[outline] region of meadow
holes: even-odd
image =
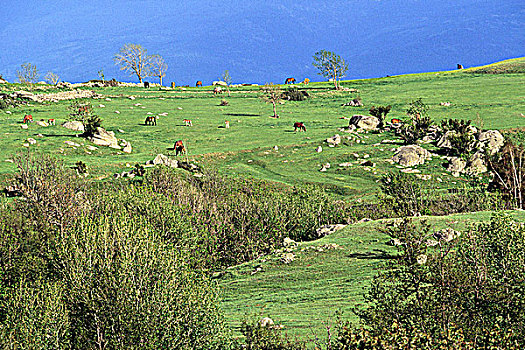
[[[242,213],[262,211],[266,200],[290,208],[300,204],[302,213],[308,211],[309,198],[303,202],[285,202],[284,197],[298,195],[292,190],[310,184],[325,190],[333,200],[340,200],[350,206],[377,202],[381,193],[379,183],[385,174],[400,171],[389,159],[403,142],[390,131],[361,133],[361,142],[347,141],[330,148],[324,140],[336,134],[345,135],[338,129],[348,125],[347,118],[357,114],[368,115],[371,106],[392,105],[389,118],[407,119],[406,110],[410,102],[420,97],[430,108],[427,115],[436,122],[450,118],[468,120],[481,129],[496,129],[516,140],[523,139],[525,127],[525,59],[521,58],[483,67],[456,71],[406,75],[343,82],[344,91],[334,91],[328,82],[295,86],[310,95],[305,101],[285,101],[277,106],[278,118],[271,118],[272,106],[261,100],[259,86],[231,87],[231,94],[213,95],[213,87],[168,89],[128,87],[92,88],[101,98],[90,100],[104,127],[132,144],[132,154],[105,147],[89,151],[90,142],[60,125],[68,119],[70,101],[40,104],[33,102],[23,106],[0,110],[0,187],[18,171],[12,161],[17,153],[46,154],[55,156],[71,168],[80,160],[87,165],[89,175],[84,179],[92,183],[111,183],[113,174],[146,162],[161,153],[176,158],[172,149],[175,140],[184,140],[189,160],[221,175],[205,185],[190,180],[180,192],[167,189],[155,210],[169,210],[188,236],[195,232],[185,226],[195,217],[183,211],[193,204],[196,211],[206,208],[221,228],[228,226],[221,222],[220,206],[237,209]],[[227,327],[238,338],[242,318],[270,316],[291,335],[306,338],[325,335],[328,326],[333,330],[337,314],[342,312],[342,319],[358,322],[353,312],[364,304],[363,296],[373,277],[396,253],[383,229],[391,218],[353,223],[348,213],[346,228],[319,239],[300,242],[287,250],[281,247],[264,255],[255,250],[253,260],[216,269],[206,266],[220,292],[220,307],[225,316]],[[446,193],[448,189],[464,187],[473,179],[465,176],[455,177],[445,170],[443,158],[436,156],[417,167],[421,175],[429,175],[434,191]],[[416,220],[428,220],[434,230],[450,227],[461,231],[476,223],[489,221],[492,212],[481,212],[436,216],[425,216]],[[273,222],[273,211],[269,210],[264,218],[276,226],[271,239],[280,239],[290,234],[283,229],[293,226],[293,222]],[[33,122],[27,129],[20,128],[25,114],[31,114],[35,121],[56,118],[57,126],[42,127]],[[242,190],[248,205],[236,207],[234,193],[222,193],[236,188]],[[149,207],[156,197],[149,193],[139,213],[148,221]],[[0,92],[10,92],[29,88],[18,84],[1,84]],[[144,121],[147,115],[161,115],[156,126],[145,126]],[[230,187],[219,182],[237,179],[254,178],[254,182],[241,182]],[[359,97],[365,103],[361,108],[341,105]],[[508,211],[515,221],[524,222],[525,217],[522,211]],[[170,226],[160,214],[152,219],[158,227]],[[307,132],[294,132],[293,125],[297,121],[304,122]],[[171,203],[180,193],[192,198],[183,203]],[[35,93],[55,93],[56,89],[36,86]],[[246,224],[232,215],[229,219],[233,228]],[[192,223],[203,233],[206,223],[198,218]],[[115,198],[122,195],[122,178],[115,186]],[[284,263],[282,253],[293,253],[295,259]],[[130,203],[141,196],[131,189]],[[28,147],[23,145],[29,137],[37,143]],[[183,119],[192,119],[193,127],[184,126]],[[75,141],[80,147],[69,147],[64,141]],[[153,191],[158,183],[152,181],[146,189]],[[374,166],[361,166],[363,160],[370,160]],[[319,171],[326,162],[332,165],[324,172]],[[435,151],[435,146],[425,143],[424,148]],[[246,227],[257,227],[248,218]],[[308,226],[318,219],[311,215]],[[183,236],[193,245],[195,238]],[[166,179],[157,174],[159,184]],[[263,251],[273,248],[273,240]],[[220,106],[222,100],[229,101],[227,106]],[[277,187],[259,182],[278,183]],[[100,209],[108,204],[101,199]],[[123,205],[131,213],[136,209]],[[230,122],[230,128],[225,128],[225,120]],[[252,184],[260,187],[252,192]],[[283,185],[289,192],[278,189]],[[262,234],[255,239],[265,240]],[[323,152],[315,152],[320,145]]]

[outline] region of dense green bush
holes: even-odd
[[[357,312],[370,332],[381,339],[390,339],[393,327],[403,332],[403,339],[394,340],[399,343],[390,344],[391,348],[416,348],[414,341],[422,335],[431,343],[421,348],[432,348],[433,344],[446,344],[453,339],[466,348],[510,348],[517,349],[525,347],[525,317],[521,311],[525,303],[525,226],[515,222],[508,216],[500,214],[493,217],[490,223],[477,224],[465,232],[434,233],[427,223],[416,224],[409,219],[403,219],[390,225],[386,231],[397,242],[398,255],[386,263],[385,269],[377,274],[366,297],[367,307]],[[353,332],[342,334],[342,341],[355,342]]]
[[[233,349],[260,350],[306,350],[307,348],[305,343],[289,337],[277,326],[262,326],[259,321],[252,322],[248,320],[243,320],[241,327],[241,332],[245,338],[244,344],[234,344]]]
[[[306,91],[301,91],[296,88],[289,88],[289,89],[283,92],[282,94],[282,98],[287,100],[294,101],[303,101],[310,96],[309,95]]]
[[[411,102],[407,110],[407,115],[412,119],[407,123],[396,129],[396,134],[404,140],[405,144],[413,144],[427,135],[433,122],[427,115],[429,107],[420,98]]]
[[[389,106],[372,106],[369,111],[371,115],[379,119],[379,121],[378,128],[382,129],[384,126],[384,122],[388,113],[389,113],[391,109],[391,105],[387,105]]]
[[[471,124],[471,120],[466,120],[449,119],[441,121],[442,131],[445,133],[449,132],[448,139],[450,143],[450,152],[454,155],[467,157],[479,148],[479,143],[475,135],[475,128]]]

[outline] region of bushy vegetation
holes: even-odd
[[[369,111],[371,115],[379,119],[378,129],[382,129],[384,127],[384,123],[387,115],[390,111],[392,107],[389,105],[387,106],[372,106]]]
[[[475,136],[477,132],[476,128],[471,125],[471,120],[446,119],[442,121],[441,124],[442,130],[450,143],[449,148],[452,155],[467,157],[479,148],[479,143]]]
[[[406,218],[395,222],[387,228],[386,233],[397,241],[398,255],[387,262],[385,268],[376,276],[367,296],[367,308],[357,311],[369,331],[380,343],[386,341],[390,348],[432,349],[439,345],[455,344],[464,349],[485,348],[500,348],[517,349],[525,346],[525,319],[520,311],[525,303],[524,279],[525,257],[524,251],[525,229],[523,225],[513,222],[507,215],[495,215],[490,223],[476,225],[462,233],[451,230],[432,232],[430,226],[424,222],[418,225]],[[359,333],[346,329],[341,336],[341,342],[348,344],[346,348],[353,348],[360,342],[367,345],[359,348],[373,349],[377,347],[370,340],[359,338]]]
[[[411,120],[396,130],[396,134],[403,140],[405,144],[413,144],[427,135],[433,122],[427,114],[429,107],[420,98],[411,102],[407,110],[407,114],[411,119]]]
[[[303,91],[298,90],[295,86],[295,88],[290,88],[282,93],[282,98],[287,100],[294,101],[304,101],[309,95],[306,91],[302,90]]]

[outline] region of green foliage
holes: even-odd
[[[307,348],[305,343],[294,340],[283,334],[281,329],[277,326],[262,326],[259,321],[251,322],[245,319],[241,325],[241,332],[245,338],[245,343],[234,346],[234,349],[261,350],[306,350]]]
[[[414,100],[409,103],[409,106],[406,111],[408,116],[413,117],[417,116],[418,117],[423,117],[427,115],[429,108],[429,106],[425,104],[422,100],[422,98],[417,98],[419,99]]]
[[[463,334],[466,343],[471,343],[474,348],[490,348],[496,345],[503,348],[519,348],[525,346],[525,318],[519,310],[525,305],[525,287],[523,283],[525,276],[525,226],[516,224],[506,215],[495,215],[489,224],[480,224],[461,234],[432,233],[430,225],[424,222],[418,225],[406,218],[396,222],[387,228],[386,233],[398,242],[398,256],[386,263],[385,269],[375,277],[367,297],[368,305],[366,309],[358,312],[365,324],[374,334],[383,335],[395,324],[410,338],[423,334],[435,342],[443,342],[452,334]]]
[[[94,135],[97,131],[98,128],[101,127],[102,121],[99,116],[95,115],[89,115],[86,120],[85,124],[84,125],[84,135],[86,136],[90,136]]]
[[[346,71],[348,70],[348,65],[343,58],[333,52],[322,50],[315,53],[314,58],[313,66],[319,70],[318,74],[323,76],[328,79],[332,79],[336,90],[340,88],[339,84],[339,80],[346,75]]]
[[[75,163],[75,168],[78,174],[80,175],[87,174],[87,165],[81,161],[79,161]]]
[[[93,112],[93,107],[90,102],[82,101],[73,101],[68,107],[69,113],[69,120],[79,121],[83,123],[84,127],[84,136],[91,136],[95,134],[102,123],[102,119]]]
[[[381,178],[381,191],[392,199],[388,204],[397,216],[412,216],[420,213],[425,204],[425,199],[423,193],[423,183],[412,174],[400,173],[389,173]]]
[[[310,95],[305,91],[299,91],[296,87],[292,87],[282,93],[282,98],[287,100],[294,101],[304,101]]]
[[[379,119],[379,123],[378,127],[383,129],[384,125],[384,122],[388,113],[389,113],[392,107],[393,106],[390,105],[386,106],[372,106],[369,111],[371,115]]]
[[[446,119],[441,122],[442,129],[444,133],[450,132],[447,137],[450,143],[450,147],[451,153],[455,155],[467,157],[479,148],[479,143],[475,135],[475,128],[471,124],[471,120]]]
[[[489,190],[501,192],[506,200],[510,202],[512,207],[523,209],[524,204],[525,182],[525,172],[522,170],[525,165],[525,147],[520,144],[514,144],[511,140],[507,139],[501,150],[497,154],[487,156],[488,170],[495,174],[489,185]]]

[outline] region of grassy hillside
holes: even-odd
[[[329,83],[317,83],[299,87],[309,92],[311,99],[299,102],[288,101],[278,107],[279,119],[271,119],[271,106],[260,100],[258,87],[233,88],[231,96],[213,96],[210,87],[167,90],[132,88],[113,88],[95,89],[104,98],[91,101],[97,114],[102,118],[104,127],[132,143],[133,151],[130,155],[103,147],[89,154],[86,148],[89,142],[75,137],[75,133],[59,126],[43,128],[32,123],[27,131],[19,128],[24,114],[32,114],[35,120],[53,118],[60,124],[67,119],[67,102],[29,105],[10,110],[12,114],[0,111],[1,149],[0,175],[14,171],[13,164],[5,161],[24,148],[23,143],[30,136],[38,141],[31,149],[58,155],[71,165],[80,160],[87,164],[94,178],[104,178],[137,162],[142,163],[160,153],[168,153],[175,140],[185,140],[191,158],[210,163],[229,174],[242,174],[292,184],[307,182],[321,183],[344,195],[373,194],[381,174],[396,169],[386,161],[391,157],[393,145],[376,145],[383,139],[393,139],[393,134],[365,135],[364,142],[328,149],[322,140],[339,133],[338,128],[347,125],[347,121],[339,118],[366,113],[372,105],[392,105],[391,118],[403,118],[409,101],[421,97],[430,107],[429,116],[437,121],[447,118],[471,119],[475,124],[484,128],[508,129],[525,127],[525,119],[519,115],[525,110],[524,91],[525,74],[472,75],[457,71],[451,72],[419,74],[366,80],[346,81],[343,85],[359,92],[331,91]],[[353,153],[363,156],[367,153],[376,165],[376,169],[364,169],[358,166],[346,168],[333,167],[326,173],[319,173],[320,165],[329,162],[333,165],[356,160]],[[440,160],[436,159],[422,169],[442,178],[449,186],[458,181],[442,171]],[[148,112],[154,114],[168,113],[160,118],[156,127],[143,125]],[[342,104],[357,96],[362,98],[365,107],[343,107]],[[303,121],[307,128],[307,133],[293,133],[294,121]],[[78,142],[82,146],[75,149],[63,144],[68,140]],[[17,85],[2,85],[2,91],[24,88]],[[182,119],[192,119],[194,127],[184,127]],[[218,106],[221,99],[229,100],[230,106]],[[325,147],[321,154],[314,151],[319,144]],[[223,128],[225,120],[231,121],[231,129]],[[450,107],[440,106],[440,102],[452,102]],[[276,145],[280,147],[278,153],[270,150]]]
[[[363,295],[371,280],[383,263],[397,251],[387,244],[389,237],[380,231],[389,220],[378,220],[371,222],[354,224],[316,241],[301,243],[293,249],[294,261],[286,265],[279,257],[284,254],[278,251],[273,255],[226,270],[226,274],[219,280],[224,292],[222,307],[226,313],[229,326],[238,332],[240,321],[245,315],[264,317],[269,316],[283,325],[285,330],[291,334],[303,337],[322,336],[326,333],[326,326],[334,326],[336,312],[343,311],[343,319],[356,322],[357,318],[352,312],[353,307],[358,307],[363,300]],[[492,215],[488,211],[439,217],[423,217],[416,220],[428,220],[434,230],[451,227],[457,230],[462,230],[475,223],[488,221]],[[521,212],[510,212],[518,222],[525,222],[525,214]]]

